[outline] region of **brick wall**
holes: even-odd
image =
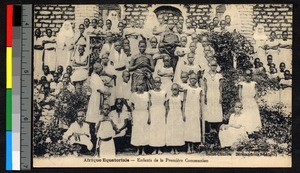
[[[83,23],[85,18],[89,18],[91,23],[91,20],[95,18],[98,19],[99,19],[99,9],[98,5],[75,5],[75,28],[77,29],[79,25]]]
[[[198,27],[199,23],[199,20],[203,19],[204,20],[208,23],[207,24],[211,22],[211,20],[212,20],[210,16],[211,10],[212,10],[211,5],[207,5],[191,4],[186,4],[185,7],[187,10],[188,17],[187,15],[186,20],[186,22],[192,25],[193,21]]]
[[[123,6],[124,16],[125,17],[124,19],[128,22],[126,23],[130,23],[134,25],[139,25],[137,26],[143,25],[146,19],[147,14],[148,10],[148,8],[152,5],[144,4],[126,4]]]
[[[35,23],[34,27],[36,28],[40,28],[43,33],[44,33],[47,28],[48,28],[52,29],[54,36],[58,32],[62,25],[65,20],[74,20],[75,16],[74,12],[75,10],[75,6],[73,5],[35,5],[34,8],[34,23]]]
[[[279,39],[283,30],[287,30],[289,34],[289,38],[293,37],[292,36],[292,15],[293,17],[292,8],[292,4],[257,4],[259,5],[254,5],[253,10],[254,17],[253,19],[255,24],[261,24],[265,26],[265,30],[268,35],[271,31],[275,31]]]

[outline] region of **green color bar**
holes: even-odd
[[[12,89],[7,89],[6,92],[6,129],[7,131],[11,131],[12,129]]]

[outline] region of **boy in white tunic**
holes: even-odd
[[[88,151],[85,150],[91,151],[93,147],[93,145],[91,141],[91,136],[89,130],[89,126],[85,121],[84,123],[85,117],[85,113],[82,111],[78,111],[77,114],[77,121],[71,124],[67,131],[64,133],[63,138],[65,140],[71,144],[79,144],[82,148],[80,152],[80,153],[84,154]]]

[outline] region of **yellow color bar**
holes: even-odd
[[[11,90],[12,86],[12,76],[13,78],[12,73],[12,47],[7,47],[6,50],[6,88],[10,88]]]

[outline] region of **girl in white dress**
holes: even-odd
[[[185,96],[184,100],[186,100],[185,105],[185,112],[186,120],[184,124],[184,138],[187,143],[188,148],[187,150],[187,154],[195,153],[194,152],[194,145],[195,143],[199,143],[201,140],[201,126],[200,119],[202,115],[202,103],[203,97],[202,92],[202,88],[197,86],[198,76],[194,73],[193,72],[190,76],[189,80],[190,84],[185,88]]]
[[[43,41],[41,37],[41,33],[40,29],[36,29],[35,31],[34,44],[34,79],[39,79],[43,73],[43,49],[44,49],[42,45],[42,41]]]
[[[173,69],[171,65],[171,57],[169,55],[165,54],[163,57],[163,64],[159,63],[155,68],[157,71],[156,70],[155,75],[160,77],[162,82],[161,87],[163,90],[168,91],[170,90],[172,84],[172,80],[174,75]]]
[[[144,147],[149,144],[149,128],[150,120],[149,99],[149,94],[148,92],[144,92],[144,86],[145,84],[143,80],[139,80],[138,82],[137,80],[137,92],[132,93],[131,98],[130,96],[130,101],[132,104],[132,127],[131,144],[134,146],[138,147],[136,154],[136,155],[140,155],[140,151],[142,155],[146,155],[145,150],[144,152]]]
[[[203,115],[204,113],[204,120],[208,122],[210,126],[214,125],[216,126],[213,130],[211,126],[209,131],[214,131],[214,130],[218,131],[218,124],[223,121],[222,102],[222,96],[223,78],[222,74],[218,73],[216,69],[217,69],[217,63],[214,59],[210,63],[211,70],[206,73],[204,73],[203,78],[203,86],[205,91],[204,108]]]
[[[185,110],[184,105],[185,105],[183,97],[179,93],[179,85],[175,83],[174,83],[171,88],[172,94],[167,96],[167,104],[166,102],[167,108],[167,113],[166,134],[166,145],[171,147],[171,154],[177,154],[179,153],[177,149],[177,147],[185,145],[184,144],[184,126],[185,116],[184,114]]]
[[[243,113],[246,117],[245,124],[246,131],[250,134],[254,132],[257,132],[262,127],[260,114],[259,112],[259,108],[256,100],[258,96],[256,86],[256,82],[252,81],[252,73],[249,69],[245,71],[246,74],[245,79],[246,80],[239,83],[239,99],[240,99],[242,103],[244,108]]]
[[[228,124],[224,124],[220,127],[219,136],[220,143],[222,148],[227,147],[234,147],[235,144],[241,140],[249,138],[248,137],[244,126],[245,122],[245,117],[243,113],[241,112],[243,108],[243,106],[241,102],[236,102],[235,106],[234,107],[234,113],[230,115],[229,122]]]
[[[116,153],[115,145],[114,142],[113,138],[115,135],[116,130],[117,132],[117,128],[113,121],[109,116],[110,110],[110,106],[106,104],[104,104],[102,110],[101,117],[99,121],[96,126],[97,139],[97,148],[99,148],[98,156],[104,158],[111,158],[115,157]]]
[[[149,145],[154,148],[154,150],[152,154],[162,154],[161,147],[165,146],[166,142],[165,140],[166,116],[166,106],[165,108],[166,100],[166,95],[167,95],[166,91],[161,89],[160,87],[162,82],[160,77],[156,77],[154,80],[154,89],[149,91],[150,103],[150,110],[151,114],[150,119],[150,141]]]

